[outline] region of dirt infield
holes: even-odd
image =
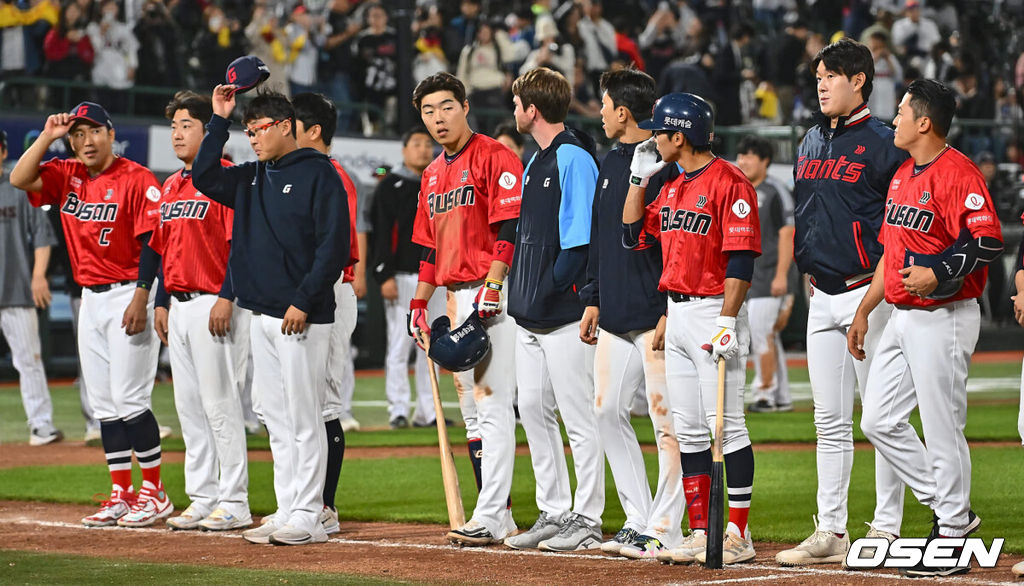
[[[730,583],[835,584],[890,584],[898,578],[892,570],[863,573],[843,572],[837,564],[810,568],[780,568],[771,561],[775,553],[786,545],[757,542],[758,558],[752,563],[717,571],[685,566],[665,566],[652,561],[632,561],[591,552],[579,554],[553,554],[513,551],[501,546],[459,549],[446,544],[443,526],[381,523],[343,523],[341,533],[333,535],[330,543],[299,547],[256,546],[243,541],[237,532],[222,534],[171,531],[161,526],[145,529],[88,529],[79,525],[80,518],[94,511],[86,506],[0,501],[0,543],[4,549],[81,555],[138,561],[194,564],[238,568],[333,572],[388,579],[433,583],[610,584]],[[1013,584],[1009,568],[1013,560],[1003,557],[997,569],[972,571],[969,575],[945,581],[917,581],[912,583]]]

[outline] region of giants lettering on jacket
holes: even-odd
[[[809,159],[805,156],[799,157],[795,179],[829,179],[851,183],[855,183],[860,179],[865,163],[850,163],[844,155],[836,159],[819,160],[815,159]]]
[[[463,185],[445,193],[431,193],[428,195],[429,211],[429,215],[431,219],[437,214],[445,213],[450,211],[459,206],[472,206],[475,202],[475,189],[473,185]]]
[[[886,224],[896,227],[902,227],[926,233],[928,233],[931,226],[934,220],[934,214],[931,210],[923,209],[908,204],[894,205],[893,199],[889,198],[886,203],[886,213],[885,220]]]

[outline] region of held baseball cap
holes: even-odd
[[[95,126],[104,126],[109,129],[113,129],[113,125],[108,113],[102,106],[96,103],[87,101],[79,104],[70,112],[73,127],[78,121],[83,121]]]
[[[226,82],[237,86],[236,93],[243,93],[252,89],[267,79],[270,75],[269,69],[261,59],[251,55],[238,58],[231,63],[226,70],[225,77]]]

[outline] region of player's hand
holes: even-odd
[[[702,346],[703,349],[710,352],[713,361],[717,362],[721,359],[728,360],[736,356],[739,352],[739,347],[736,332],[736,318],[729,316],[718,316],[715,321],[716,331],[712,336],[710,343]]]
[[[225,119],[229,118],[235,106],[235,96],[238,86],[231,84],[222,84],[216,86],[213,91],[212,100],[213,112]]]
[[[51,142],[67,135],[71,127],[72,123],[71,115],[65,112],[54,114],[49,116],[46,121],[41,136],[48,138]]]
[[[233,309],[233,302],[228,299],[218,297],[212,308],[211,308],[208,327],[212,336],[220,337],[227,336],[230,331],[230,327]]]
[[[398,290],[396,281],[393,277],[386,280],[381,284],[380,289],[381,296],[383,299],[392,301],[398,299]]]
[[[932,268],[919,265],[913,265],[899,270],[899,274],[903,275],[903,284],[906,291],[911,295],[923,298],[929,295],[935,290],[938,285],[938,281]]]
[[[661,160],[657,147],[656,139],[653,137],[636,146],[630,167],[631,175],[630,183],[639,187],[647,187],[650,177],[659,172],[667,163]]]
[[[1020,326],[1024,326],[1024,295],[1019,293],[1010,297],[1013,302],[1014,317]]]
[[[301,334],[305,332],[307,326],[306,321],[308,314],[294,306],[289,306],[282,321],[281,332],[286,335]]]
[[[776,297],[780,297],[787,294],[788,290],[788,284],[786,275],[780,275],[782,276],[777,276],[771,281],[770,292],[771,296]]]
[[[136,288],[135,293],[124,313],[121,326],[125,329],[126,334],[130,336],[138,334],[146,329],[147,321],[147,306],[149,294],[148,289]]]
[[[417,344],[421,349],[426,350],[425,346],[422,342],[421,336],[425,336],[429,340],[430,330],[428,319],[427,300],[419,299],[414,298],[410,302],[410,311],[407,315],[407,324],[409,335],[415,339]]]
[[[580,323],[580,332],[579,337],[585,344],[594,345],[597,343],[597,336],[599,313],[599,306],[586,306],[585,310]]]
[[[167,308],[160,306],[154,308],[154,328],[159,338],[164,345],[169,345],[168,336],[168,332],[169,312]]]
[[[773,332],[781,332],[787,327],[794,305],[795,295],[791,294],[787,294],[784,300],[774,325],[773,326]]]
[[[361,299],[367,294],[367,287],[365,273],[361,271],[356,271],[352,283],[353,290],[358,300]]]
[[[503,283],[499,280],[487,278],[478,291],[474,303],[480,318],[490,318],[499,315],[502,311],[501,307]]]
[[[854,317],[853,321],[848,329],[847,335],[848,349],[849,353],[857,360],[863,361],[866,357],[864,349],[864,342],[868,328],[867,316],[863,315],[859,312]]]
[[[52,296],[45,276],[40,275],[38,276],[33,276],[31,282],[31,290],[35,306],[40,309],[44,309],[49,306]]]
[[[662,314],[655,329],[655,332],[652,341],[652,350],[657,351],[664,351],[665,347],[666,328],[667,320],[666,316]]]

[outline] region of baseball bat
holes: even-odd
[[[426,335],[420,332],[419,337],[420,343],[428,354],[427,361],[434,405],[439,444],[442,476],[450,528],[454,530],[462,527],[465,523],[465,515],[457,473],[449,440],[440,394],[438,381],[434,363],[429,357],[429,340]]]
[[[722,450],[723,416],[724,408],[726,361],[723,357],[718,359],[717,403],[712,457],[711,484],[709,500],[709,513],[706,552],[706,568],[721,569],[723,565],[723,548],[724,530],[723,526],[724,506],[723,474],[724,460]]]

